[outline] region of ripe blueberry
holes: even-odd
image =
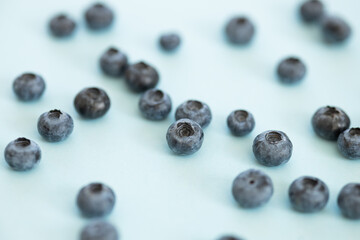
[[[50,30],[53,35],[53,36],[61,38],[62,37],[67,37],[73,34],[74,31],[76,27],[76,25],[75,21],[66,15],[64,14],[58,14],[50,20],[49,26]]]
[[[24,73],[15,79],[13,83],[13,90],[18,98],[23,101],[33,101],[38,99],[42,96],[46,86],[44,81],[42,77],[36,74],[30,73]]]
[[[278,166],[287,162],[288,162],[292,154],[293,147],[292,143],[286,134],[280,131],[276,131],[270,130],[271,131],[266,131],[260,134],[254,139],[253,146],[253,152],[256,158],[261,164],[269,167]]]
[[[94,119],[99,118],[106,114],[110,107],[110,100],[106,92],[103,90],[99,88],[92,87],[90,88],[86,88],[80,91],[76,96],[74,101],[74,105],[76,110],[83,118],[90,119]]]
[[[337,202],[340,209],[342,213],[346,218],[353,219],[360,219],[360,183],[349,183],[342,188],[338,196]]]
[[[33,141],[26,138],[17,138],[17,139],[9,143],[5,149],[4,156],[5,154],[5,159],[9,166],[13,169],[17,171],[26,171],[31,169],[40,161],[41,157],[41,152],[40,148],[37,143]]]
[[[300,15],[303,21],[307,23],[312,23],[317,22],[324,16],[325,12],[325,8],[322,2],[318,0],[308,0],[304,2],[303,3],[300,8]]]
[[[338,148],[342,155],[349,159],[359,159],[360,157],[360,128],[350,128],[341,133],[338,138],[337,142]]]
[[[297,179],[290,185],[289,190],[289,194],[290,202],[293,208],[299,212],[308,213],[317,212],[323,209],[326,205],[328,201],[329,197],[329,192],[328,188],[324,182],[317,178],[308,176],[304,176]]]
[[[114,207],[116,198],[114,193],[112,189],[104,184],[100,183],[92,183],[83,187],[79,192],[77,196],[77,204],[83,216],[91,218],[94,217],[101,217],[110,214]]]
[[[231,113],[227,119],[227,123],[228,127],[233,135],[236,136],[244,136],[248,134],[254,129],[255,125],[255,123],[253,115],[245,110],[236,110],[232,112]]]
[[[158,84],[159,80],[159,75],[155,68],[151,66],[144,62],[138,62],[138,63],[130,65],[127,69],[125,73],[125,79],[129,88],[133,91],[136,92],[143,92],[149,89],[153,88]]]
[[[175,115],[176,120],[187,118],[192,120],[196,122],[203,128],[207,127],[210,123],[212,119],[212,115],[210,109],[208,105],[202,102],[195,100],[188,100],[180,105],[176,110]]]
[[[287,58],[282,60],[278,65],[277,70],[277,74],[278,76],[280,81],[287,84],[293,84],[299,82],[305,77],[306,73],[307,70],[305,65],[299,58],[293,57],[289,57]]]
[[[326,43],[333,44],[337,44],[342,43],[349,39],[351,35],[352,31],[350,25],[343,19],[339,17],[331,16],[327,16],[323,18],[321,28],[322,26],[322,32],[323,38]]]
[[[255,29],[255,28],[251,20],[244,16],[237,16],[230,19],[225,28],[226,38],[227,36],[228,41],[234,44],[239,45],[243,45],[249,43],[252,39],[254,35]]]
[[[51,111],[43,113],[38,120],[37,126],[39,134],[46,140],[50,142],[58,142],[64,140],[72,133],[74,125],[71,116],[68,114],[59,110],[51,110]]]
[[[233,182],[232,189],[232,193],[234,198],[242,208],[255,208],[265,204],[269,201],[273,194],[273,185],[272,181],[269,176],[262,172],[263,171],[252,169],[243,172],[238,175]]]
[[[314,130],[316,134],[322,138],[333,141],[336,141],[339,135],[344,131],[349,128],[350,124],[350,120],[347,114],[341,109],[337,107],[327,106],[326,107],[322,107],[318,109],[315,113],[312,118],[312,125]]]
[[[99,30],[107,28],[113,23],[114,18],[114,14],[112,10],[107,6],[101,3],[96,3],[86,10],[85,15],[85,19],[87,24],[90,29],[95,30]]]
[[[160,36],[159,43],[162,49],[166,51],[172,51],[178,48],[181,42],[180,36],[178,34],[174,33],[167,33],[169,34],[164,34]]]
[[[80,239],[83,240],[117,240],[119,239],[119,235],[116,229],[113,225],[108,222],[101,220],[96,220],[92,222],[91,222],[83,228]]]
[[[172,106],[172,103],[170,98],[169,95],[162,91],[158,89],[148,89],[141,97],[139,103],[139,108],[141,112],[144,117],[150,120],[162,120],[166,118],[169,114],[171,110]]]
[[[126,55],[117,49],[113,47],[110,47],[101,57],[99,63],[103,73],[109,76],[116,77],[122,76],[126,69],[127,68],[128,60]]]
[[[203,142],[204,136],[203,130],[201,129],[200,125],[193,121],[189,119],[180,119],[171,125],[168,130],[166,136],[167,142],[169,147],[175,154],[182,155],[189,155],[194,153],[198,151],[201,147]]]

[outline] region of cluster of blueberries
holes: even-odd
[[[100,56],[99,65],[105,75],[124,78],[130,90],[142,94],[139,101],[139,108],[144,118],[155,121],[164,120],[172,111],[172,104],[170,96],[162,90],[155,88],[159,81],[159,74],[154,67],[142,61],[129,65],[127,55],[112,46]],[[166,138],[169,148],[177,155],[191,155],[201,148],[204,138],[203,129],[209,125],[212,119],[211,110],[206,103],[196,100],[188,100],[177,107],[175,114],[176,121],[167,129]],[[317,110],[312,118],[312,125],[316,134],[322,138],[337,142],[338,148],[342,155],[349,159],[360,159],[360,128],[350,128],[350,117],[339,107],[324,106]],[[263,205],[269,201],[274,191],[271,178],[261,170],[250,169],[239,174],[232,183],[232,195],[242,208],[255,208]],[[316,177],[302,175],[291,184],[288,192],[290,201],[295,210],[306,213],[321,211],[326,205],[329,198],[329,190],[325,183]],[[252,148],[255,157],[260,164],[269,167],[278,166],[290,161],[294,145],[283,131],[270,130],[257,135],[253,142]],[[321,22],[324,38],[327,43],[339,43],[344,41],[350,36],[351,28],[340,18],[326,16],[322,2],[315,0],[308,0],[300,6],[300,15],[306,23]],[[115,194],[111,188],[101,183],[91,183],[80,190],[77,197],[77,205],[84,217],[99,218],[110,214],[115,204]],[[5,160],[11,168],[17,171],[26,171],[31,169],[41,160],[41,151],[39,145],[33,141],[23,137],[10,142],[5,149]],[[48,142],[57,142],[65,140],[72,133],[74,126],[72,117],[65,112],[55,109],[44,113],[39,117],[37,125],[39,134]],[[79,91],[74,100],[74,108],[84,119],[96,119],[105,115],[110,108],[110,98],[104,90],[96,87],[90,87]],[[13,89],[18,98],[23,101],[33,101],[39,99],[45,90],[45,81],[41,76],[33,73],[25,73],[14,79]],[[338,196],[338,205],[343,215],[350,219],[360,219],[360,183],[349,183],[343,187]],[[230,19],[225,28],[225,34],[230,42],[238,45],[247,44],[253,37],[255,30],[254,26],[248,18],[240,16]],[[303,79],[306,73],[306,65],[299,59],[292,56],[280,62],[277,69],[279,79],[286,84],[296,83]],[[102,220],[96,220],[84,227],[81,234],[81,240],[115,240],[120,237],[114,225]],[[90,7],[84,15],[89,29],[98,30],[108,28],[114,20],[114,14],[111,9],[103,4],[97,3]],[[227,119],[228,128],[233,135],[239,137],[247,135],[255,128],[254,116],[246,110],[240,109],[230,113]],[[50,20],[49,28],[52,34],[59,38],[71,36],[77,24],[63,13]],[[165,34],[159,40],[160,46],[167,51],[174,51],[180,44],[180,37],[176,34]],[[224,236],[220,240],[241,240],[233,236]]]

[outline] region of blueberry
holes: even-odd
[[[90,29],[95,30],[101,30],[109,27],[113,22],[114,18],[114,14],[112,10],[107,6],[101,3],[96,3],[86,10],[85,15],[85,19],[87,24]]]
[[[17,138],[17,139],[9,143],[5,149],[4,155],[6,161],[11,168],[17,171],[26,171],[31,169],[40,161],[41,157],[41,152],[40,148],[37,143],[33,141],[26,138]]]
[[[43,113],[38,120],[37,126],[39,134],[46,140],[50,142],[57,142],[65,140],[68,136],[72,133],[74,125],[73,121],[70,115],[66,113],[59,110],[51,110],[51,111]]]
[[[329,197],[329,192],[328,188],[324,182],[317,178],[308,176],[303,176],[293,181],[289,188],[289,194],[290,202],[293,208],[297,211],[305,213],[310,213],[317,212],[323,209],[326,205],[328,201]]]
[[[252,39],[254,35],[255,29],[255,28],[251,20],[244,16],[237,16],[230,19],[225,28],[226,38],[227,36],[228,41],[234,44],[239,45],[243,45],[249,43]]]
[[[171,125],[168,129],[166,136],[167,142],[169,147],[175,154],[182,155],[188,155],[192,154],[196,152],[201,148],[204,138],[204,134],[202,129],[199,124],[189,119],[180,119]]]
[[[360,128],[350,128],[341,133],[338,138],[337,142],[338,148],[342,155],[349,159],[360,159]]]
[[[13,83],[13,89],[16,95],[20,100],[25,101],[33,101],[38,99],[42,96],[46,86],[44,81],[42,77],[36,74],[30,73],[24,73],[15,79]]]
[[[63,37],[67,37],[73,34],[74,31],[76,27],[76,25],[75,21],[66,15],[64,14],[58,14],[50,20],[50,22],[49,27],[51,32],[55,37],[59,37],[59,38]]]
[[[350,25],[343,19],[339,17],[329,16],[327,16],[323,18],[321,28],[322,26],[322,32],[323,38],[326,43],[333,44],[343,43],[344,42],[350,38],[352,31]]]
[[[250,169],[243,172],[238,175],[233,182],[232,189],[232,193],[234,198],[242,208],[254,208],[259,207],[263,205],[269,201],[273,194],[273,184],[271,178],[260,170]]]
[[[159,43],[162,49],[166,51],[172,51],[178,48],[181,42],[180,36],[178,34],[174,33],[167,33],[169,34],[164,34],[160,36],[160,38]]]
[[[317,22],[324,16],[325,12],[325,8],[322,2],[318,0],[308,0],[304,2],[303,3],[300,8],[300,15],[303,21],[307,23],[312,23]]]
[[[128,59],[126,55],[117,49],[113,47],[110,47],[101,57],[99,63],[102,70],[104,74],[105,74],[112,77],[117,77],[122,76],[126,69],[128,64]]]
[[[360,219],[360,183],[349,183],[342,188],[338,196],[337,202],[340,209],[342,213],[346,218],[353,219]]]
[[[293,147],[292,143],[286,134],[280,131],[269,130],[264,132],[260,134],[254,139],[253,146],[253,152],[256,158],[261,164],[269,167],[278,166],[287,162],[288,162],[292,154]]]
[[[82,214],[86,217],[92,218],[93,217],[100,217],[105,216],[111,213],[114,207],[116,198],[114,193],[112,189],[104,184],[100,183],[92,183],[83,187],[79,192],[77,198],[77,204]]]
[[[139,108],[143,116],[148,119],[153,120],[162,120],[166,118],[169,114],[171,110],[172,106],[172,103],[170,98],[169,95],[162,91],[158,89],[148,89],[141,97],[139,103]]]
[[[287,84],[293,84],[299,82],[305,77],[306,73],[306,67],[304,63],[298,58],[294,57],[289,57],[287,58],[282,60],[278,65],[277,70],[277,74],[279,78],[280,81]]]
[[[225,235],[227,236],[223,236],[217,240],[241,240],[243,239],[232,235]]]
[[[233,135],[236,136],[244,136],[248,134],[253,130],[255,126],[255,122],[252,114],[244,110],[236,110],[232,112],[231,113],[227,119],[227,123],[228,127]]]
[[[322,138],[333,141],[337,140],[339,135],[344,131],[349,128],[350,124],[350,120],[347,114],[341,109],[337,107],[328,106],[322,107],[316,111],[312,118],[312,125],[314,130],[316,134]]]
[[[176,120],[182,119],[183,118],[187,118],[192,120],[196,122],[203,128],[207,127],[210,123],[212,119],[212,114],[208,105],[202,102],[195,100],[188,100],[180,105],[176,110],[175,115]]]
[[[105,115],[109,109],[110,107],[110,100],[107,94],[104,90],[94,87],[90,87],[92,88],[86,88],[80,91],[76,96],[74,101],[74,105],[76,110],[83,118],[90,119],[94,119],[99,118]]]
[[[159,75],[155,68],[144,62],[138,62],[138,63],[130,65],[127,69],[125,73],[125,78],[128,85],[131,90],[135,92],[143,92],[149,89],[153,88],[158,84],[159,80]]]
[[[83,228],[80,239],[83,240],[117,240],[119,239],[119,235],[115,227],[111,224],[105,221],[101,220],[98,220],[91,222]]]

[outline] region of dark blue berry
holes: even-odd
[[[236,136],[244,136],[248,134],[254,129],[255,125],[255,121],[252,114],[244,110],[236,110],[232,112],[231,113],[227,119],[227,123],[228,127],[233,135]]]
[[[307,213],[317,212],[323,209],[326,205],[328,201],[329,197],[329,192],[328,188],[324,182],[317,178],[308,176],[304,176],[297,179],[290,185],[289,190],[289,194],[290,202],[292,206],[295,210],[300,212]]]
[[[102,70],[105,74],[109,76],[116,77],[122,76],[126,69],[128,64],[128,60],[126,55],[117,49],[113,47],[110,47],[101,57],[99,62]]]
[[[317,22],[324,16],[325,12],[325,8],[322,2],[318,0],[308,0],[304,2],[303,3],[300,8],[300,15],[303,21],[307,23],[312,23]]]
[[[171,125],[168,130],[166,136],[167,142],[169,147],[175,154],[182,155],[188,155],[192,154],[196,152],[201,148],[204,138],[204,134],[202,129],[199,124],[189,119],[180,119]]]
[[[269,130],[271,131],[266,131],[260,134],[254,139],[253,146],[253,152],[256,158],[261,164],[269,167],[278,166],[287,162],[288,162],[292,154],[293,147],[292,143],[286,134],[280,131]]]
[[[166,118],[169,114],[171,110],[172,106],[172,103],[170,98],[169,95],[162,91],[158,89],[148,89],[141,97],[139,103],[139,108],[143,116],[148,119],[153,120],[162,120]]]
[[[244,16],[237,16],[230,19],[225,28],[226,38],[227,36],[228,41],[234,44],[239,45],[243,45],[249,43],[252,39],[254,35],[255,29],[255,28],[251,20]]]
[[[67,37],[73,34],[74,31],[76,27],[76,25],[75,21],[66,15],[64,14],[59,14],[52,18],[50,21],[49,27],[52,34],[56,37]]]
[[[143,92],[149,89],[153,88],[158,84],[159,80],[159,75],[155,68],[151,66],[144,62],[138,62],[138,63],[130,65],[127,69],[125,73],[125,78],[128,86],[132,91],[137,92]]]
[[[85,15],[85,19],[87,24],[90,29],[95,30],[99,30],[107,28],[112,25],[114,18],[114,14],[112,10],[107,6],[102,3],[96,3],[86,10]]]
[[[337,142],[338,148],[342,155],[349,159],[360,159],[360,128],[350,128],[341,133],[338,138]]]
[[[219,240],[242,240],[244,239],[231,235],[227,235],[225,236],[224,236],[218,239]]]
[[[342,188],[338,196],[337,202],[340,209],[342,213],[346,218],[353,219],[360,219],[360,183],[349,183]]]
[[[350,120],[347,114],[341,109],[337,107],[328,106],[322,107],[316,111],[312,118],[312,125],[314,130],[316,134],[322,138],[333,141],[337,140],[339,135],[344,131],[349,128],[350,124]]]
[[[280,81],[287,84],[293,84],[299,82],[304,78],[306,74],[306,70],[307,70],[305,65],[299,58],[293,57],[289,57],[287,58],[282,60],[279,64],[277,68],[277,74],[279,78]]]
[[[42,77],[36,74],[30,73],[24,73],[15,79],[13,83],[13,89],[16,95],[20,100],[25,101],[33,101],[38,99],[42,96],[46,86],[44,81]]]
[[[232,193],[234,198],[242,208],[255,208],[265,204],[269,201],[273,194],[273,184],[271,178],[260,170],[250,169],[243,172],[238,175],[233,182],[232,189]]]
[[[175,119],[177,120],[185,118],[190,119],[196,122],[203,128],[207,127],[210,123],[212,119],[212,114],[208,105],[202,102],[195,100],[188,100],[180,105],[176,110],[175,115]]]
[[[80,239],[83,240],[117,240],[119,239],[119,235],[115,227],[111,224],[105,221],[101,220],[98,220],[91,222],[83,228]]]
[[[178,34],[174,33],[167,33],[169,34],[165,34],[161,35],[159,42],[159,43],[163,50],[168,51],[172,51],[178,48],[181,42],[180,36]]]
[[[351,35],[352,31],[350,25],[343,19],[339,17],[331,16],[327,16],[323,18],[322,23],[322,32],[323,38],[326,43],[333,44],[337,44],[342,43],[349,39]]]
[[[83,118],[90,119],[94,119],[99,118],[105,115],[109,109],[110,107],[110,100],[107,94],[104,90],[94,87],[90,87],[92,88],[86,88],[79,92],[76,96],[74,101],[74,105],[76,110]]]
[[[33,141],[26,138],[17,138],[17,139],[9,143],[5,149],[4,156],[5,154],[5,159],[9,166],[13,169],[17,171],[26,171],[31,169],[40,161],[41,157],[41,152],[40,148],[37,143]]]
[[[92,183],[83,187],[80,191],[77,196],[77,204],[83,216],[91,218],[94,217],[100,217],[105,216],[111,213],[114,207],[116,198],[114,193],[112,189],[104,184],[100,183]]]
[[[70,115],[66,113],[59,110],[51,110],[51,111],[43,113],[38,120],[37,126],[39,134],[46,140],[50,142],[58,142],[64,140],[72,133],[74,125],[73,121]]]

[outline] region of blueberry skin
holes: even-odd
[[[225,235],[227,236],[224,236],[218,239],[219,240],[242,240],[244,239],[235,236],[229,235]]]
[[[232,112],[231,112],[227,119],[227,124],[229,129],[234,136],[243,136],[247,135],[253,130],[255,126],[255,122],[254,118],[252,114],[245,110],[236,110]]]
[[[287,163],[291,157],[292,153],[293,147],[292,143],[288,137],[285,133],[281,131],[270,130],[264,132],[260,134],[254,139],[253,144],[253,152],[258,162],[265,166],[271,167],[276,166]]]
[[[42,96],[44,92],[46,87],[45,82],[42,77],[36,74],[30,73],[24,73],[16,78],[13,83],[13,90],[17,97],[22,101],[33,101],[37,100]]]
[[[159,43],[162,49],[166,51],[173,51],[179,47],[181,42],[180,36],[178,34],[174,33],[167,33],[169,34],[164,34],[160,36]]]
[[[277,74],[280,81],[286,84],[292,84],[300,82],[305,77],[307,70],[307,69],[304,63],[299,58],[293,57],[289,57],[287,58],[282,60],[278,65],[277,70]]]
[[[350,128],[341,133],[338,138],[337,142],[338,148],[342,155],[347,158],[350,159],[360,159],[360,128]]]
[[[113,22],[114,18],[114,14],[112,10],[107,6],[102,3],[97,3],[89,7],[85,13],[85,19],[88,27],[93,30],[100,30],[105,29],[111,26]]]
[[[325,42],[329,44],[339,44],[344,42],[349,39],[352,33],[352,31],[350,25],[343,19],[339,17],[333,16],[327,16],[322,19],[321,27],[322,31],[322,35]]]
[[[324,139],[332,141],[336,141],[339,135],[344,131],[349,128],[350,124],[350,119],[344,111],[338,107],[329,106],[325,106],[318,109],[315,113],[312,118],[312,126],[316,134],[320,137]]]
[[[44,113],[39,117],[37,125],[38,131],[41,136],[46,140],[50,142],[59,142],[64,140],[69,137],[73,130],[74,126],[73,120],[70,115],[64,112],[55,109]]]
[[[117,77],[122,76],[126,69],[128,65],[128,59],[126,55],[117,49],[113,47],[110,47],[101,57],[99,63],[102,70],[104,74],[105,74],[112,77]]]
[[[70,36],[71,35],[72,35],[76,27],[76,24],[74,20],[69,17],[65,14],[58,14],[51,19],[49,25],[50,30],[53,36],[61,38]]]
[[[207,127],[210,123],[212,119],[212,114],[210,109],[208,105],[202,102],[195,100],[188,100],[177,107],[175,114],[175,119],[177,120],[185,118],[190,119],[196,122],[203,128]]]
[[[144,62],[138,62],[138,63],[130,65],[127,69],[125,73],[125,79],[128,86],[132,91],[139,93],[139,92],[143,92],[149,89],[153,88],[158,84],[159,80],[159,75],[155,68]]]
[[[111,224],[105,221],[101,220],[96,220],[92,222],[91,222],[84,227],[81,233],[80,239],[83,240],[118,240],[119,236],[118,232],[115,227]]]
[[[340,209],[344,217],[348,218],[349,219],[360,219],[360,183],[349,183],[342,188],[338,196],[337,202]]]
[[[325,14],[325,8],[322,2],[318,0],[308,0],[304,2],[303,3],[300,8],[300,15],[302,19],[305,23],[315,23],[319,21]]]
[[[105,91],[99,88],[93,87],[89,87],[91,88],[86,88],[80,91],[76,96],[74,100],[74,105],[76,110],[83,118],[88,119],[94,119],[99,118],[105,115],[108,111],[110,107],[110,99]]]
[[[261,206],[265,204],[269,201],[273,194],[273,184],[271,178],[260,170],[250,169],[243,172],[238,175],[233,182],[232,189],[232,193],[234,198],[239,205],[244,208],[256,208]]]
[[[251,20],[244,16],[237,16],[230,19],[225,28],[225,33],[228,41],[233,44],[238,45],[244,45],[250,42],[254,36],[255,30],[254,24],[251,21]]]
[[[202,129],[199,124],[189,119],[180,119],[174,123],[169,127],[166,135],[166,139],[169,147],[175,154],[182,155],[188,155],[192,154],[196,152],[201,148],[204,138],[204,134]]]
[[[5,159],[8,164],[13,170],[20,171],[26,171],[32,169],[40,161],[41,157],[41,152],[40,148],[37,143],[33,141],[26,138],[17,138],[17,139],[9,143],[5,149],[4,153]]]
[[[310,213],[317,212],[323,209],[326,205],[329,199],[329,191],[327,186],[324,182],[317,178],[309,176],[303,176],[293,181],[289,188],[289,194],[290,202],[293,208],[297,211],[305,213]]]
[[[116,199],[115,195],[112,189],[104,184],[100,183],[92,183],[83,187],[79,192],[77,196],[77,205],[84,216],[89,218],[98,217],[102,217],[107,215],[111,213],[114,207]]]
[[[139,108],[141,112],[144,117],[150,120],[162,120],[166,118],[169,114],[170,113],[172,108],[172,104],[171,99],[168,94],[158,89],[149,89],[142,95],[139,101]]]

